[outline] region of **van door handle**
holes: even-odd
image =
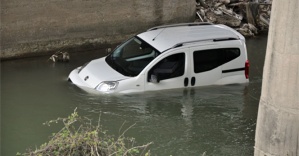
[[[187,87],[189,82],[189,79],[186,77],[184,80],[184,86]]]
[[[193,77],[191,79],[191,86],[194,86],[195,85],[196,79],[197,78]]]

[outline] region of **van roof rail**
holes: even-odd
[[[164,25],[151,28],[146,31],[158,30],[157,29],[165,28],[174,27],[189,26],[196,26],[209,25],[213,25],[213,23],[205,22],[196,22],[194,23],[182,23],[176,24]]]
[[[162,52],[168,51],[166,50],[177,48],[183,46],[185,44],[200,42],[205,41],[211,41],[215,42],[224,41],[234,40],[238,40],[241,38],[235,37],[230,37],[228,38],[221,38],[209,39],[199,40],[189,41],[178,43],[171,47],[172,48],[167,49],[164,51]]]

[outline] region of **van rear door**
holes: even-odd
[[[190,48],[190,52],[192,57],[191,62],[192,62],[191,81],[191,86],[203,86],[217,84],[221,84],[220,83],[224,84],[227,82],[221,82],[224,77],[223,72],[238,69],[238,71],[234,71],[230,76],[237,75],[243,70],[244,62],[242,62],[244,56],[241,56],[241,52],[242,50],[241,45],[231,44],[227,44],[227,41],[226,44],[221,44],[223,43],[213,45],[209,45],[204,47],[194,47]],[[227,83],[231,83],[228,80]]]

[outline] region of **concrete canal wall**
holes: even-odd
[[[90,48],[96,48],[108,44],[119,42],[137,33],[145,30],[153,26],[163,24],[185,22],[190,22],[194,20],[195,12],[195,0],[150,0],[146,1],[134,0],[1,0],[1,59],[5,59],[19,57],[45,54],[56,51],[60,49],[66,49],[74,51],[78,51]]]

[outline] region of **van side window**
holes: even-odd
[[[179,53],[167,57],[163,59],[159,62],[151,69],[150,70],[148,74],[148,80],[150,83],[151,76],[154,75],[158,77],[160,81],[161,80],[163,80],[178,77],[183,75],[185,71],[185,53]]]
[[[223,49],[212,49],[208,50],[196,51],[193,53],[194,67],[194,72],[197,73],[208,71],[218,67],[240,56],[240,49],[238,48],[225,48]]]

